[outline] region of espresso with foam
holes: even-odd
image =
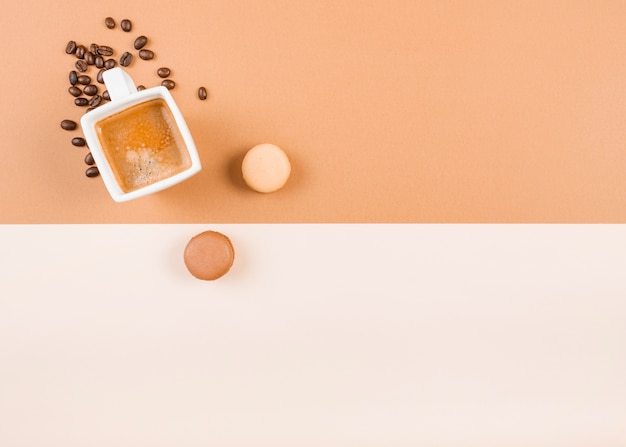
[[[191,165],[191,160],[182,136],[171,111],[164,100],[159,98],[147,101],[128,108],[118,113],[103,119],[95,124],[95,129],[104,153],[115,177],[123,192],[129,192],[154,183],[188,169]]]

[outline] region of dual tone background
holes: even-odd
[[[624,225],[569,225],[573,223],[623,223],[626,219],[624,188],[626,92],[626,3],[619,1],[301,1],[297,0],[44,2],[0,0],[0,334],[0,445],[13,447],[262,446],[462,446],[621,447],[626,445],[626,329],[625,283],[626,233]],[[138,85],[158,85],[157,67],[171,67],[177,86],[172,92],[196,140],[205,169],[193,179],[159,194],[124,204],[113,203],[100,180],[84,177],[86,149],[73,147],[59,121],[81,117],[66,88],[74,59],[63,52],[68,40],[112,45],[120,56],[141,33],[148,37],[154,61],[135,60],[128,70]],[[232,239],[237,254],[232,271],[214,284],[194,280],[185,269],[181,257],[188,239],[206,229],[220,230]],[[249,191],[238,171],[246,149],[264,141],[280,145],[293,160],[292,178],[283,190],[266,196]],[[135,29],[129,34],[103,27],[106,16],[132,19]],[[199,86],[208,88],[208,101],[196,99]],[[491,225],[547,222],[567,225]]]

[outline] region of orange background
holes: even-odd
[[[221,0],[184,2],[112,1],[11,2],[0,0],[1,114],[0,223],[305,222],[626,222],[626,133],[623,128],[626,115],[626,3],[621,1],[382,1]],[[72,146],[69,141],[81,131],[65,132],[58,125],[63,118],[79,120],[83,110],[73,105],[67,78],[75,60],[63,51],[68,40],[114,46],[117,58],[143,33],[157,56],[151,61],[135,60],[128,70],[137,84],[158,85],[157,67],[171,67],[177,86],[172,92],[194,136],[203,164],[203,171],[189,181],[156,195],[121,204],[111,200],[100,179],[84,177],[86,149]],[[238,172],[245,150],[265,141],[282,146],[293,162],[292,178],[283,190],[265,196],[246,189]],[[135,26],[131,34],[105,28],[104,17],[130,18]],[[195,94],[201,84],[207,87],[210,98],[202,103]]]

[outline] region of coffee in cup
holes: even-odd
[[[129,76],[119,67],[104,72],[104,80],[112,101],[82,116],[81,124],[89,147],[105,184],[113,199],[120,202],[132,199],[165,189],[186,179],[200,171],[201,165],[196,148],[185,121],[168,90],[161,86],[138,91]]]

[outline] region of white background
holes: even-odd
[[[0,446],[127,447],[198,446],[626,446],[626,226],[513,225],[0,225]],[[216,282],[202,282],[188,274],[182,260],[183,247],[192,236],[209,228],[229,235],[237,251],[233,270]]]

